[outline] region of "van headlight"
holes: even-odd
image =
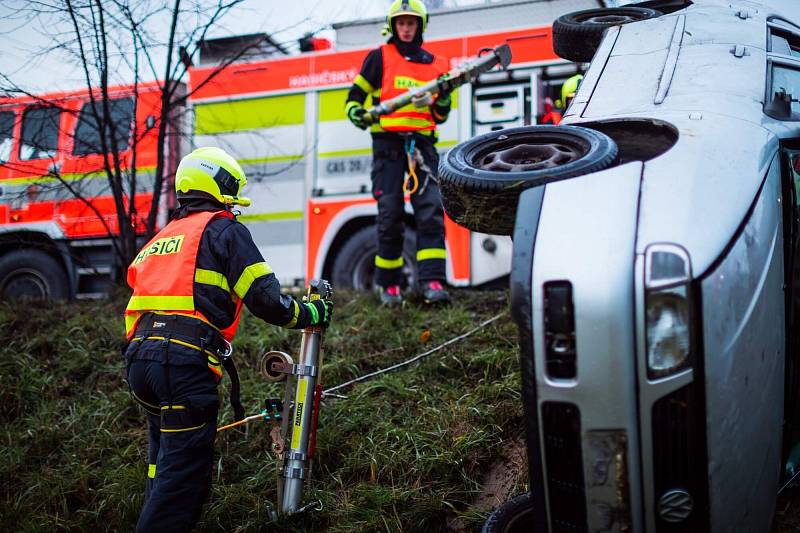
[[[672,244],[656,244],[647,247],[645,257],[645,308],[647,367],[648,378],[653,379],[668,376],[686,368],[690,363],[692,350],[691,341],[691,267],[688,253],[682,247]]]

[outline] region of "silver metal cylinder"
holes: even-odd
[[[291,422],[291,437],[289,447],[285,453],[284,465],[281,474],[284,485],[280,505],[280,513],[289,514],[296,512],[302,501],[305,481],[308,477],[309,469],[308,449],[314,405],[314,391],[318,378],[321,332],[319,328],[309,328],[303,331],[300,358],[297,364],[318,369],[313,375],[298,376],[295,396],[294,413]]]

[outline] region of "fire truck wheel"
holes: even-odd
[[[492,513],[487,520],[484,525],[481,533],[535,533],[533,517],[533,498],[531,493],[525,493],[507,501]]]
[[[375,226],[371,225],[356,231],[340,249],[334,259],[332,270],[332,281],[335,288],[347,288],[366,291],[374,290],[375,255],[377,251],[377,238]],[[416,235],[414,231],[406,228],[403,251],[404,265],[403,269],[407,285],[414,288],[416,280],[415,245]]]
[[[455,222],[473,231],[501,235],[510,235],[513,231],[519,194],[525,189],[602,170],[616,163],[618,151],[616,144],[609,136],[595,130],[576,126],[529,126],[489,132],[464,142],[452,148],[442,160],[439,170],[439,183],[444,209]]]
[[[23,249],[10,252],[0,257],[0,297],[7,299],[56,300],[68,298],[68,282],[66,274],[58,261],[42,250],[32,249]]]
[[[590,62],[601,42],[605,30],[610,27],[658,17],[663,13],[654,9],[639,7],[619,7],[617,8],[601,8],[584,10],[565,14],[555,20],[552,27],[554,52],[559,56],[570,61],[579,62]]]

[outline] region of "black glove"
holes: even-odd
[[[366,113],[366,109],[360,105],[355,105],[350,107],[347,113],[348,119],[357,127],[363,130],[367,128],[368,125],[365,118]]]
[[[314,326],[319,325],[328,326],[332,317],[333,309],[333,300],[328,300],[319,299],[311,302],[303,303],[308,309],[311,314],[312,318],[310,325]]]

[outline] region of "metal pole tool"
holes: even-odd
[[[272,433],[273,449],[283,461],[278,480],[278,505],[280,514],[292,514],[301,510],[305,481],[310,477],[310,465],[315,451],[317,423],[322,392],[321,377],[322,356],[320,350],[324,327],[320,325],[305,328],[303,332],[299,360],[296,364],[287,353],[275,351],[269,352],[262,358],[261,369],[264,376],[271,381],[287,381],[280,426],[276,425]],[[332,298],[332,288],[329,282],[315,279],[310,282],[307,297],[308,301]],[[272,400],[276,406],[280,402]]]

